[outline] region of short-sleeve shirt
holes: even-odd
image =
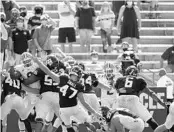
[[[31,36],[28,30],[20,30],[17,28],[13,30],[12,33],[12,40],[14,43],[14,52],[18,54],[22,54],[22,53],[27,51],[28,47],[28,41],[31,40]]]
[[[45,27],[41,25],[42,26],[38,26],[35,30],[33,35],[33,39],[36,39],[38,43],[41,47],[43,50],[52,50],[52,45],[50,41],[51,33],[54,29],[53,26],[49,25],[48,25]]]
[[[118,93],[121,95],[135,95],[139,96],[140,92],[146,88],[147,88],[147,84],[143,78],[137,77],[127,76],[127,77],[125,76],[123,77],[121,77],[117,79],[115,86],[115,87],[119,92],[119,89],[124,88],[125,88],[126,92],[122,93]]]
[[[8,46],[8,38],[7,40],[3,40],[1,37],[1,42],[0,46],[1,48],[1,52],[5,52],[4,51]],[[5,27],[7,31],[8,35],[8,37],[11,37],[12,36],[12,32],[10,26],[6,24],[4,24]]]
[[[93,30],[94,27],[93,22],[93,17],[95,17],[96,16],[94,8],[92,7],[87,8],[87,9],[80,7],[81,8],[77,8],[77,11],[75,16],[78,17],[79,17],[79,23],[78,21],[79,25],[78,24],[79,28],[80,29],[89,29]]]
[[[60,18],[59,23],[59,28],[61,28],[74,27],[74,24],[75,20],[74,15],[70,13],[69,7],[63,2],[58,5],[58,10]],[[71,8],[75,11],[75,5],[71,3],[70,4]],[[65,13],[68,14],[64,16],[62,15],[61,14],[61,13]]]
[[[168,61],[168,64],[174,64],[174,46],[173,46],[169,48],[162,54],[161,58]]]
[[[113,22],[115,20],[115,16],[113,12],[111,12],[107,14],[100,14],[97,19],[97,22],[98,20],[101,24],[101,28],[103,29],[110,28],[112,24],[112,20]]]
[[[82,85],[79,83],[72,82],[69,78],[69,76],[67,75],[61,75],[60,78],[60,82],[58,88],[59,86],[59,94],[60,102],[59,100],[60,108],[71,107],[76,106],[78,102],[77,101],[77,97],[78,93],[83,92],[84,92],[83,89],[84,89],[83,85]]]

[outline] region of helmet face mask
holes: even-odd
[[[51,55],[49,55],[48,57],[47,55],[46,62],[46,66],[52,71],[56,73],[59,71],[58,68],[59,61],[58,60],[55,56]]]
[[[114,72],[115,68],[114,65],[108,62],[104,64],[104,70],[106,78],[109,79],[115,76],[114,75],[115,70]]]
[[[23,63],[25,67],[30,67],[32,64],[32,60],[30,59],[27,59],[23,60],[22,64]]]
[[[69,74],[72,80],[75,81],[79,81],[82,75],[82,71],[80,67],[76,66],[73,66],[75,67],[71,67],[73,68],[71,69]]]
[[[26,52],[24,52],[21,56],[21,61],[24,65],[26,67],[30,67],[33,63],[32,58],[31,60],[32,56],[30,53]]]
[[[113,77],[114,75],[113,71],[114,73],[114,70],[110,68],[107,68],[105,71],[105,76],[109,79]]]

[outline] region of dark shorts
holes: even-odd
[[[66,43],[66,38],[68,38],[68,41],[69,43],[76,42],[76,38],[75,29],[73,28],[60,28],[59,31],[59,37],[58,42],[61,43]]]

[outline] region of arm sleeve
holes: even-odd
[[[31,33],[30,35],[29,31],[27,31],[27,40],[31,40]]]
[[[96,17],[96,14],[94,8],[92,8],[92,16],[95,17]]]
[[[168,48],[161,56],[162,59],[167,60],[168,60],[170,53],[169,55],[170,48]]]
[[[99,82],[97,78],[96,74],[91,74],[92,84],[94,87],[97,87]]]
[[[118,89],[119,79],[120,81],[119,77],[116,81],[116,82],[114,86],[115,89]]]
[[[84,90],[84,86],[82,84],[78,84],[77,86],[78,90],[78,93],[82,92],[83,94]]]
[[[38,33],[39,29],[37,28],[36,28],[32,37],[34,38],[32,39],[37,39],[38,37]]]
[[[80,17],[80,8],[77,8],[77,10],[75,16],[76,17]]]
[[[145,89],[146,87],[147,89],[147,84],[144,79],[140,78],[138,82],[140,82],[140,89],[141,91]]]
[[[15,41],[15,38],[14,31],[12,31],[12,41]]]
[[[12,37],[12,31],[10,27],[7,28],[8,36],[8,37]]]
[[[28,24],[31,25],[32,25],[32,17],[30,17],[28,21]]]
[[[34,75],[38,76],[36,77],[41,77],[45,75],[45,73],[39,68],[37,68],[34,73]]]

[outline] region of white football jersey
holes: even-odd
[[[36,70],[36,69],[40,67],[35,63],[34,63],[29,67],[25,67],[24,64],[22,64],[15,66],[15,69],[20,72],[20,73],[24,79],[26,79],[32,75]],[[29,85],[31,88],[35,88],[39,89],[40,87],[40,82],[38,81],[36,82],[35,82]]]

